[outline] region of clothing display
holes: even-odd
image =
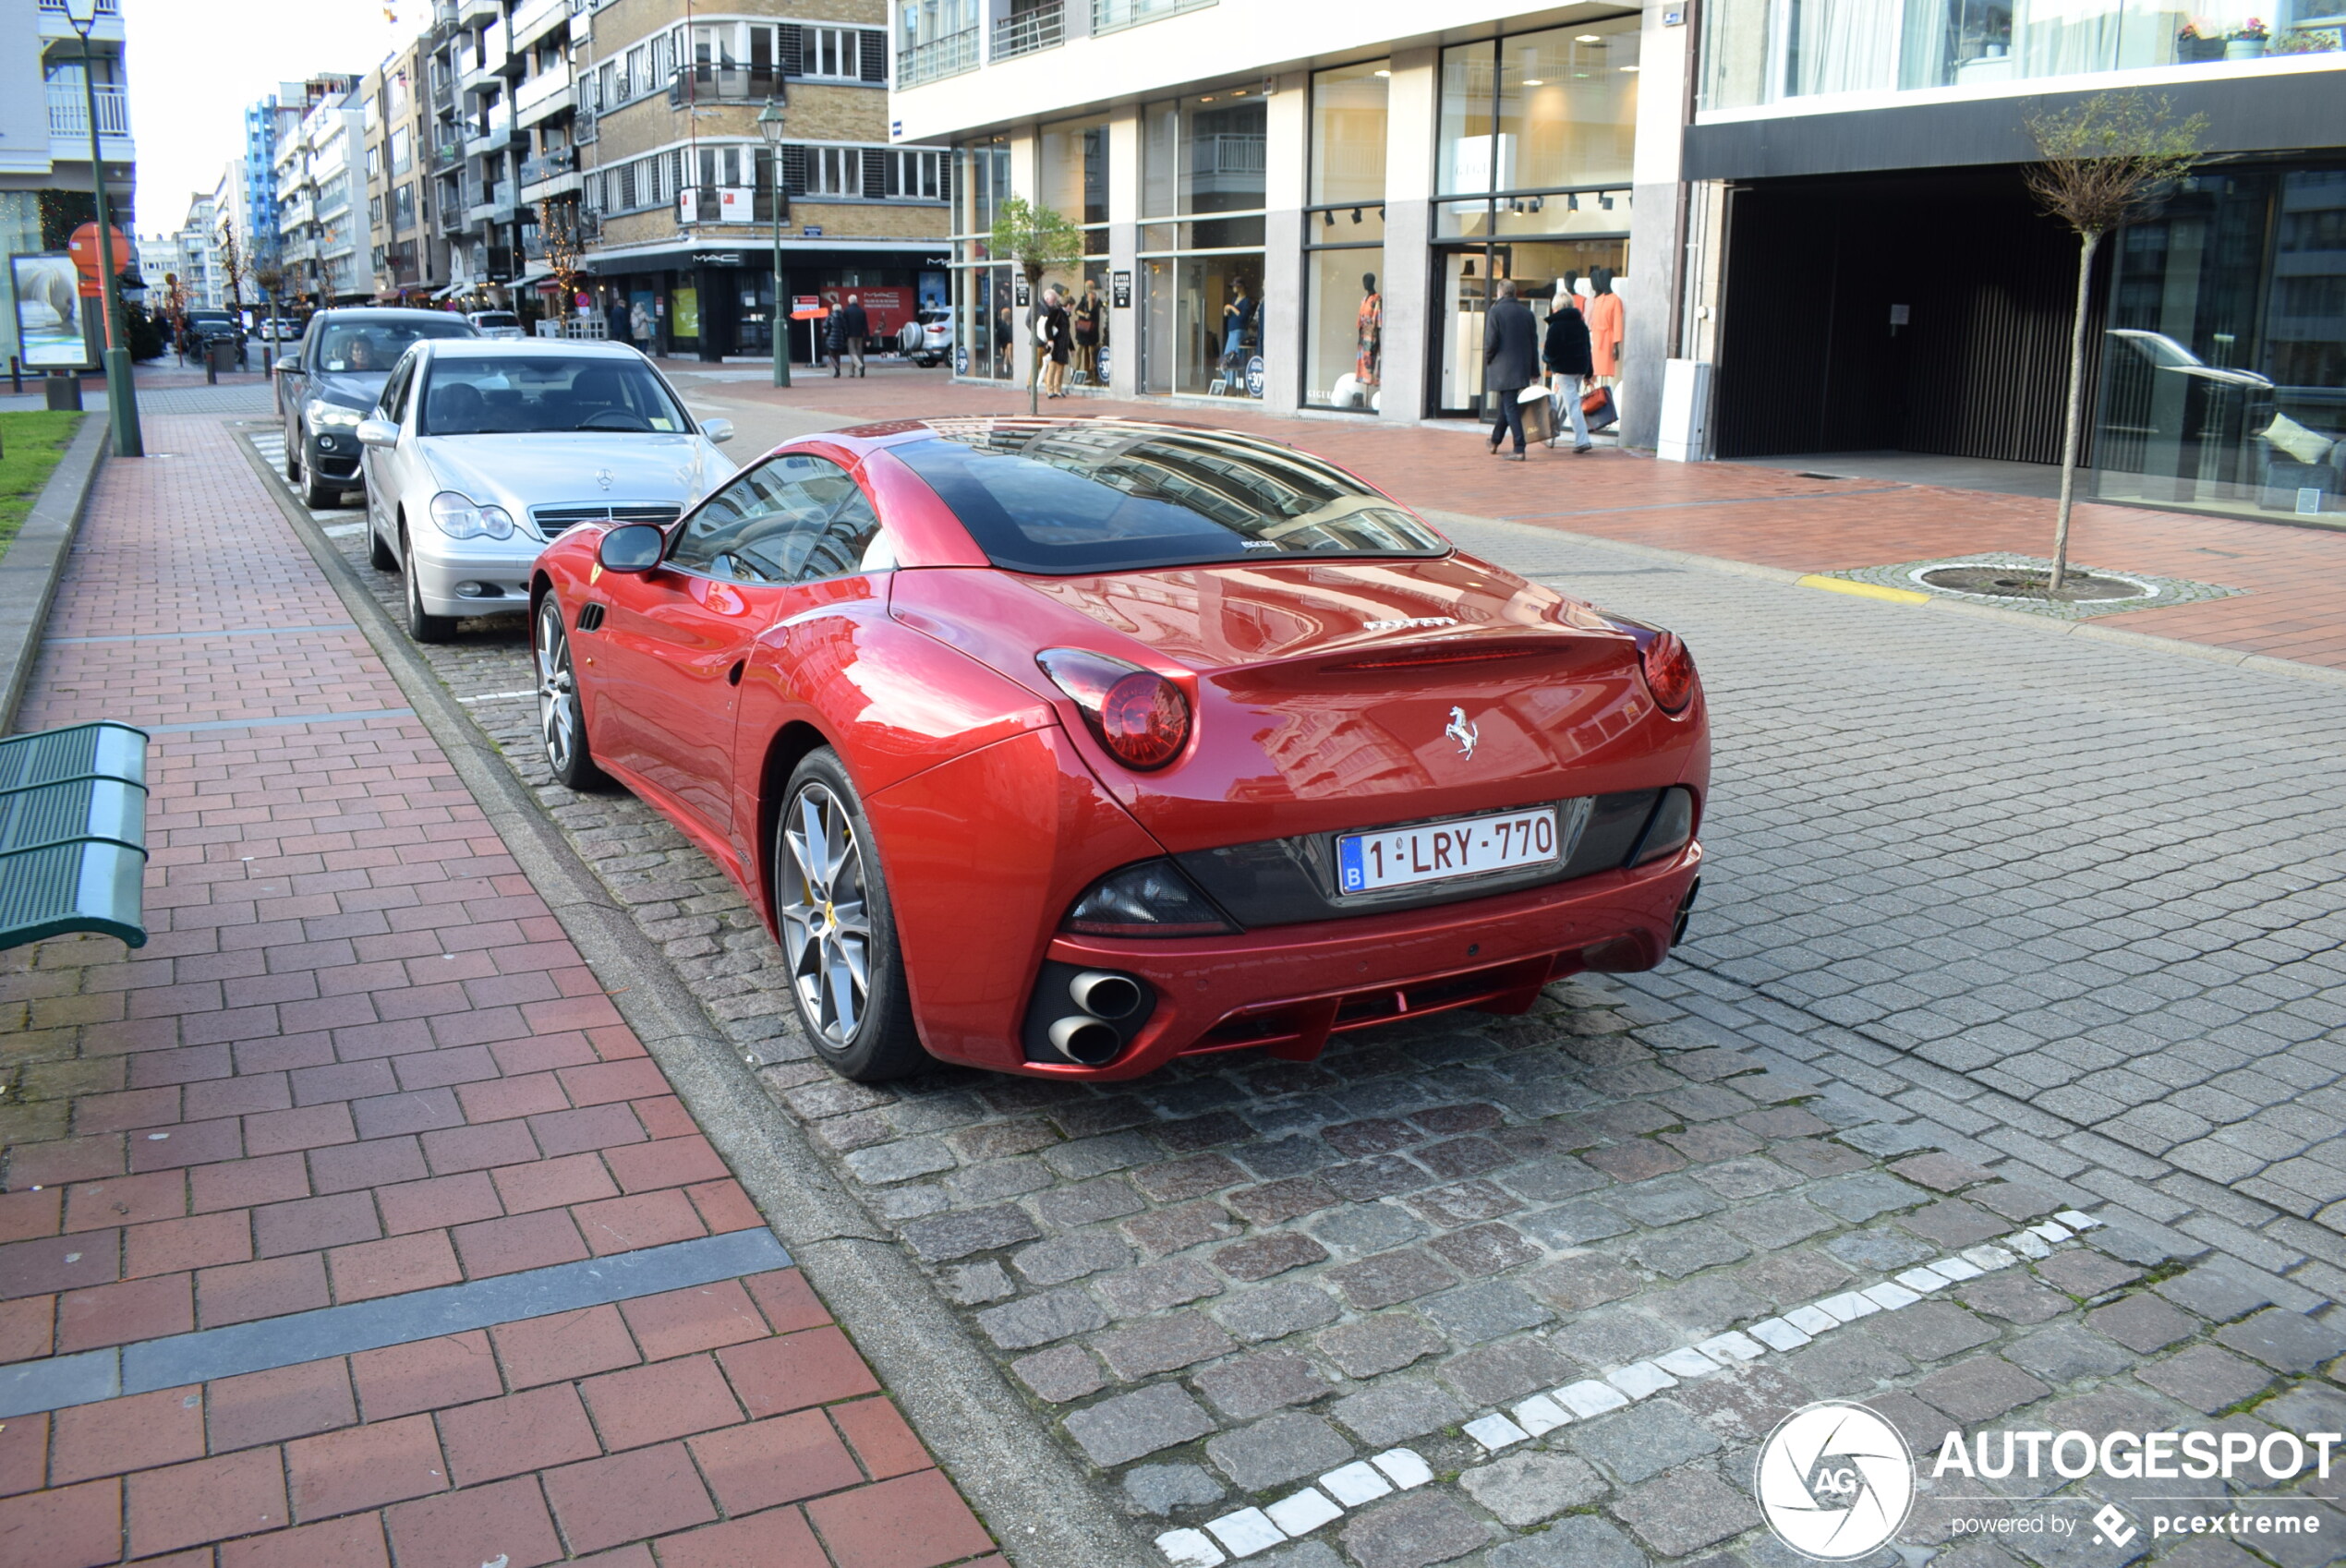
[[[1382,298],[1373,274],[1367,274],[1362,279],[1365,296],[1359,308],[1357,323],[1355,376],[1362,386],[1378,385],[1378,369],[1381,354]]]
[[[1587,301],[1586,309],[1595,375],[1614,377],[1620,375],[1620,356],[1625,328],[1625,308],[1621,297],[1612,292],[1610,276],[1600,273],[1594,296]]]

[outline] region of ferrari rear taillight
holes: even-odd
[[[1170,937],[1228,934],[1234,929],[1183,872],[1170,861],[1161,860],[1127,867],[1094,882],[1073,905],[1064,922],[1065,930],[1081,935],[1122,937]]]
[[[1696,680],[1695,663],[1681,639],[1674,633],[1664,631],[1644,643],[1640,657],[1645,681],[1658,706],[1674,714],[1684,709],[1691,698]]]
[[[1143,771],[1159,769],[1178,758],[1187,742],[1191,726],[1191,705],[1178,685],[1159,673],[1088,650],[1055,648],[1037,654],[1038,665],[1076,704],[1096,740],[1125,766]]]

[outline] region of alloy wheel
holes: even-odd
[[[789,860],[780,920],[793,983],[804,1016],[815,1023],[826,1043],[837,1050],[853,1043],[868,1007],[872,944],[863,850],[844,803],[827,785],[810,780],[791,800],[782,836]]]
[[[559,602],[550,594],[542,601],[538,615],[536,654],[539,728],[549,764],[559,774],[568,769],[576,754],[578,739],[574,672]]]

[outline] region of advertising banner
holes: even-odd
[[[75,260],[69,253],[54,252],[11,256],[10,267],[21,360],[28,368],[82,368],[91,364],[80,314],[80,294]]]

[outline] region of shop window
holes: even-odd
[[[1373,61],[1314,74],[1312,84],[1309,209],[1304,218],[1306,309],[1302,402],[1307,405],[1370,412],[1380,410],[1384,335],[1384,204],[1389,69],[1386,61]]]
[[[1038,133],[1040,201],[1081,226],[1103,225],[1108,221],[1108,122],[1104,118],[1044,126]]]

